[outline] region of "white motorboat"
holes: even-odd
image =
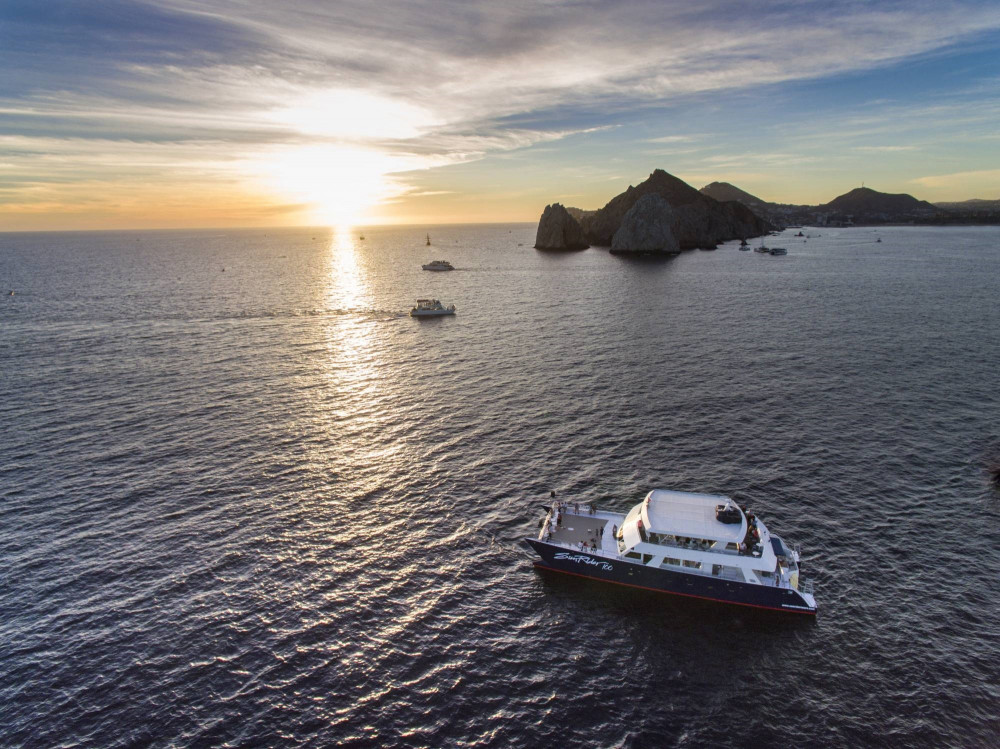
[[[422,270],[433,271],[448,271],[456,269],[447,260],[435,260],[422,266]]]
[[[411,309],[410,316],[415,317],[426,317],[450,315],[454,315],[456,311],[455,305],[444,306],[439,300],[433,299],[418,299],[415,307]]]
[[[779,255],[787,255],[788,253],[787,248],[773,247],[769,249],[769,253],[774,256]]]

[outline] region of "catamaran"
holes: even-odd
[[[540,558],[535,567],[653,591],[798,614],[816,615],[817,609],[812,583],[799,575],[800,552],[769,531],[761,520],[727,496],[654,489],[626,514],[603,511],[592,505],[558,502],[547,508],[538,537],[525,539]]]

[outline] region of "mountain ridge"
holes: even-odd
[[[713,182],[701,188],[700,192],[716,199],[727,198],[737,200],[772,222],[781,225],[808,223],[819,225],[850,225],[854,224],[875,225],[897,223],[960,223],[964,220],[974,223],[1000,223],[1000,201],[972,200],[959,203],[946,203],[934,204],[920,200],[906,193],[893,194],[880,192],[864,186],[856,188],[816,206],[770,203],[727,182]]]

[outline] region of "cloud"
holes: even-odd
[[[910,180],[910,183],[930,188],[944,188],[963,187],[970,184],[981,185],[992,185],[992,194],[997,193],[997,185],[1000,185],[1000,169],[992,169],[988,170],[978,170],[958,172],[949,174],[924,176]]]
[[[910,145],[882,145],[878,146],[855,146],[853,150],[867,152],[885,153],[904,152],[918,150],[916,146]]]
[[[670,135],[668,136],[664,136],[646,139],[646,142],[651,143],[665,144],[678,143],[690,143],[699,139],[697,136],[687,135]]]

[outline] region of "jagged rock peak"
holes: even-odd
[[[659,194],[649,193],[639,198],[625,215],[619,228],[614,235],[611,247],[612,252],[667,253],[679,253],[680,247],[672,232],[673,211],[668,203]]]
[[[719,242],[737,238],[759,236],[769,229],[770,225],[756,216],[744,206],[733,203],[721,203],[695,189],[683,181],[661,169],[655,169],[648,179],[613,198],[602,208],[581,222],[589,243],[600,246],[610,245],[626,214],[641,197],[654,193],[665,200],[673,210],[672,233],[682,249],[716,246]]]
[[[589,245],[584,237],[584,233],[578,221],[561,204],[556,203],[546,206],[540,219],[536,235],[535,249],[548,250],[566,250],[587,249]]]

